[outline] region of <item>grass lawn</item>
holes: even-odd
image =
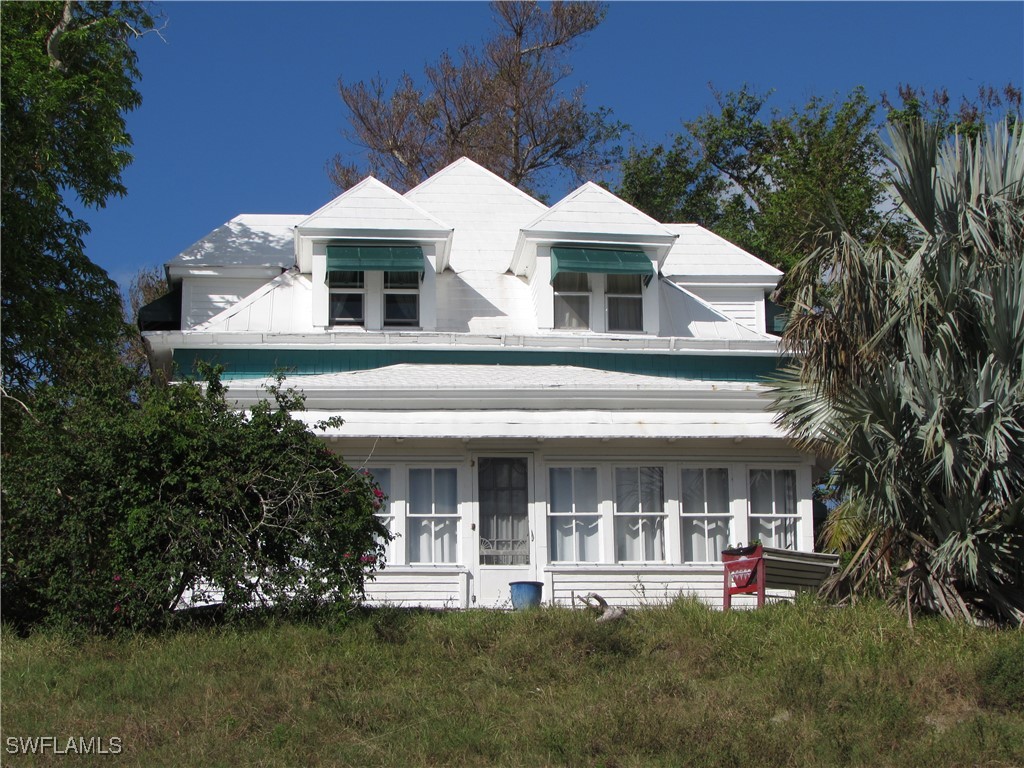
[[[1024,632],[984,630],[929,619],[908,630],[905,620],[874,604],[839,610],[811,601],[725,615],[684,599],[668,607],[633,610],[624,621],[599,626],[587,612],[555,608],[516,613],[486,612],[414,613],[389,608],[365,613],[336,628],[285,624],[238,629],[198,628],[162,636],[74,641],[57,635],[2,636],[2,765],[107,764],[153,766],[547,766],[1024,766]],[[121,738],[121,755],[8,755],[9,737],[41,736]]]

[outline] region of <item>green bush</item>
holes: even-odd
[[[243,414],[228,403],[217,369],[204,370],[205,382],[184,381],[170,386],[144,382],[124,366],[94,367],[92,377],[74,376],[75,386],[40,386],[33,399],[32,411],[4,447],[2,601],[3,619],[23,629],[39,624],[105,632],[121,628],[160,628],[191,592],[205,590],[211,600],[223,601],[228,618],[271,604],[279,613],[308,614],[334,604],[344,609],[361,597],[365,575],[376,567],[386,532],[373,515],[384,497],[371,478],[348,467],[290,413],[303,408],[302,395],[271,386],[267,399]]]

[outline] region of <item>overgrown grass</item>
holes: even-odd
[[[920,621],[912,631],[882,606],[835,609],[810,601],[721,615],[689,600],[668,607],[632,611],[624,622],[597,625],[589,613],[555,608],[517,613],[484,612],[412,613],[389,608],[367,613],[338,628],[292,625],[182,631],[168,636],[76,641],[43,635],[20,639],[5,631],[2,642],[2,750],[8,736],[119,736],[125,747],[120,757],[3,756],[5,765],[96,762],[153,766],[489,765],[654,766],[1024,766],[1024,633],[980,630],[941,621]]]

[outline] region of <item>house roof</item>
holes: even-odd
[[[330,229],[371,230],[425,232],[450,231],[451,227],[373,177],[368,177],[329,202],[299,223],[300,229]]]
[[[593,182],[587,182],[557,203],[546,212],[524,227],[527,232],[544,232],[573,234],[609,235],[633,237],[646,236],[671,240],[675,236],[661,224]]]
[[[407,193],[405,197],[454,227],[450,261],[451,268],[457,272],[476,270],[498,273],[507,271],[520,229],[548,209],[545,205],[471,160],[462,158],[443,169]]]
[[[327,436],[347,437],[516,438],[778,438],[783,436],[767,406],[764,387],[756,384],[683,380],[562,366],[425,365],[401,364],[372,370],[288,377],[284,384],[302,388],[311,410],[294,414],[310,426],[330,415],[342,415],[344,424],[320,432]],[[228,392],[242,404],[256,401],[267,381],[234,382]]]
[[[294,264],[293,238],[293,228],[307,216],[303,215],[241,214],[217,228],[184,250],[167,263],[167,267],[278,267],[285,269]]]
[[[706,282],[712,278],[720,278],[727,283],[742,279],[776,282],[782,277],[783,273],[720,236],[696,224],[664,224],[665,228],[679,235],[662,267],[662,274],[669,277],[678,278],[680,282]]]

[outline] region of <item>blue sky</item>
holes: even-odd
[[[416,75],[443,51],[483,42],[493,29],[490,8],[483,2],[167,2],[155,4],[167,18],[162,40],[151,34],[139,43],[143,105],[127,117],[136,160],[124,175],[129,195],[83,214],[94,230],[87,240],[87,254],[124,287],[139,269],[161,264],[238,213],[310,213],[337,194],[326,176],[325,164],[336,152],[359,158],[359,150],[340,136],[347,118],[336,87],[340,76],[351,82],[379,75],[394,83],[404,70]],[[969,3],[805,2],[613,2],[604,23],[581,42],[570,58],[576,82],[585,83],[587,105],[610,107],[616,118],[632,126],[634,141],[659,142],[714,104],[707,82],[726,92],[747,83],[776,91],[771,103],[781,108],[802,104],[811,95],[845,94],[862,84],[872,98],[905,82],[931,89],[945,86],[953,96],[975,93],[980,84],[1024,83],[1024,2]],[[571,190],[551,189],[552,201]]]

